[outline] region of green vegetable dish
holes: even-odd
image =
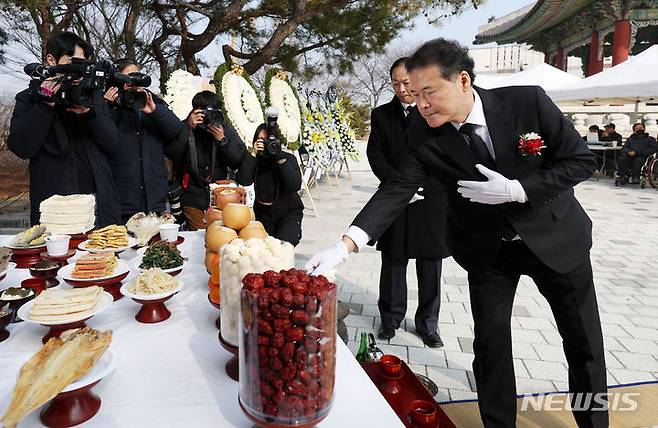
[[[145,253],[139,266],[141,269],[158,268],[165,270],[182,266],[184,262],[185,258],[181,256],[180,252],[173,243],[165,241],[159,241],[148,248]]]

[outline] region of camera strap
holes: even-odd
[[[195,176],[201,178],[207,185],[213,181],[217,151],[217,145],[213,141],[211,152],[211,160],[210,162],[211,166],[210,173],[207,177],[202,177],[199,171],[199,159],[197,149],[196,139],[193,131],[190,131],[188,140],[189,156],[191,169]]]

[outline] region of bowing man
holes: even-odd
[[[552,309],[562,341],[568,365],[569,384],[574,410],[574,417],[579,427],[607,427],[606,376],[603,342],[589,254],[591,243],[591,221],[575,197],[573,187],[591,176],[597,166],[596,160],[579,135],[540,87],[511,87],[486,90],[473,86],[473,62],[467,50],[454,41],[435,39],[424,44],[407,61],[411,89],[425,124],[414,127],[410,133],[411,149],[397,177],[384,183],[357,216],[343,238],[332,247],[312,257],[306,269],[317,275],[337,265],[369,242],[377,239],[400,214],[419,187],[431,175],[448,187],[448,242],[454,258],[468,273],[470,298],[475,331],[473,368],[478,393],[480,413],[485,427],[514,427],[516,418],[516,394],[510,322],[514,297],[520,275],[530,275]]]

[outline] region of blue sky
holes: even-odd
[[[459,15],[447,18],[439,28],[428,24],[424,18],[416,18],[416,28],[401,35],[397,39],[395,44],[402,43],[409,43],[413,45],[417,45],[427,40],[437,37],[441,37],[454,39],[467,46],[472,46],[472,42],[478,32],[478,27],[486,23],[489,17],[493,15],[498,18],[515,11],[535,2],[534,0],[487,0],[485,4],[477,8],[477,10],[471,9]]]

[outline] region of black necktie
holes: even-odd
[[[477,125],[466,123],[460,127],[459,131],[465,136],[473,155],[477,162],[490,169],[495,170],[495,163],[490,154],[482,138],[476,133]]]
[[[408,126],[410,122],[411,118],[411,115],[414,110],[414,106],[410,105],[405,108],[405,124]]]

